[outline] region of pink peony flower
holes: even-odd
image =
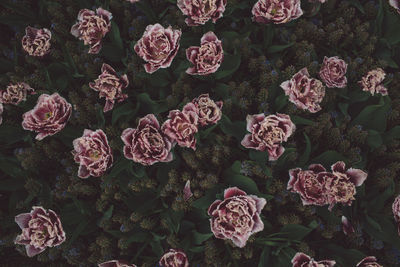
[[[204,25],[208,20],[212,19],[213,23],[216,23],[217,20],[223,16],[227,2],[227,0],[178,0],[177,5],[180,9],[184,15],[188,16],[185,21],[188,26],[193,26]]]
[[[25,245],[27,256],[32,257],[44,251],[48,247],[54,247],[59,245],[65,241],[66,237],[59,216],[55,212],[50,209],[46,210],[42,207],[34,206],[30,213],[26,213],[20,214],[15,217],[15,221],[22,230],[22,233],[16,237],[15,243]]]
[[[159,262],[159,264],[163,267],[189,267],[189,263],[186,254],[181,250],[171,249],[163,255]]]
[[[389,0],[389,4],[394,8],[395,8],[398,13],[400,14],[400,1],[398,0]]]
[[[3,112],[4,108],[3,109],[3,105],[0,101],[0,126],[2,123],[2,119],[3,121],[2,116]]]
[[[293,76],[290,80],[284,82],[279,86],[285,91],[285,95],[289,95],[289,101],[295,104],[297,107],[310,112],[313,113],[317,112],[321,110],[320,104],[323,99],[325,95],[325,89],[321,81],[309,77],[309,74],[307,68],[303,68]]]
[[[100,129],[93,131],[85,129],[82,137],[78,138],[73,141],[74,151],[72,151],[74,158],[75,162],[80,164],[78,175],[81,178],[87,178],[90,176],[99,177],[103,175],[105,171],[111,167],[113,159],[112,151],[108,143],[107,137],[104,132]]]
[[[250,115],[247,116],[247,131],[251,133],[246,135],[240,143],[245,147],[255,149],[261,151],[268,151],[270,161],[275,161],[282,155],[285,149],[282,145],[282,142],[286,142],[296,129],[295,125],[293,124],[288,115],[278,113],[275,115],[264,116],[264,114]]]
[[[128,128],[123,131],[121,138],[124,143],[124,156],[128,159],[130,159],[143,165],[151,165],[157,162],[170,162],[173,158],[171,151],[172,143],[168,136],[164,135],[160,128],[159,122],[153,114],[149,114],[139,120],[139,123],[136,129]]]
[[[112,260],[110,261],[109,261],[98,264],[98,267],[138,267],[134,264],[129,264],[124,261],[116,260]]]
[[[112,14],[108,11],[101,8],[97,8],[95,12],[91,10],[85,9],[80,10],[78,14],[78,22],[72,26],[71,30],[71,34],[83,41],[85,45],[89,45],[90,47],[88,53],[93,54],[98,54],[102,46],[101,41],[104,36],[109,32],[111,28],[111,24]]]
[[[260,213],[266,204],[266,200],[253,195],[248,195],[243,191],[236,187],[226,188],[224,195],[224,200],[217,200],[209,206],[208,213],[212,218],[210,220],[211,229],[217,239],[230,239],[236,246],[241,248],[245,246],[248,239],[252,234],[262,231],[264,229],[264,225],[260,217]]]
[[[304,253],[299,252],[297,253],[296,253],[291,262],[292,262],[292,267],[331,267],[335,265],[337,263],[333,260],[328,260],[316,261]]]
[[[42,57],[49,53],[50,51],[50,45],[51,47],[50,40],[52,35],[50,31],[49,30],[45,28],[41,29],[37,29],[29,26],[25,29],[26,34],[25,35],[22,39],[22,46],[25,51],[31,56]]]
[[[325,83],[327,87],[332,88],[336,87],[339,88],[343,88],[347,86],[347,79],[346,77],[347,65],[345,61],[336,56],[334,57],[329,57],[331,58],[324,57],[323,63],[320,71],[319,74],[321,78]]]
[[[184,196],[184,200],[187,201],[193,196],[193,193],[191,191],[190,184],[190,180],[188,180],[185,185],[183,190]]]
[[[33,94],[35,94],[35,92],[33,88],[32,88],[27,84],[22,82],[18,82],[18,83],[7,86],[6,90],[0,90],[0,102],[4,104],[10,104],[17,105],[21,102],[26,100],[26,97],[28,93]]]
[[[153,25],[148,25],[143,35],[139,41],[135,44],[134,49],[135,51],[141,58],[147,62],[144,66],[147,73],[152,73],[156,71],[160,68],[168,68],[171,64],[173,60],[177,53],[180,46],[181,30],[173,30],[171,26],[165,28],[161,25],[157,23]]]
[[[289,22],[300,17],[303,13],[300,0],[258,0],[253,7],[252,11],[253,17],[253,21],[264,24],[271,23],[280,24]]]
[[[127,94],[123,94],[122,91],[124,89],[129,85],[129,82],[126,74],[119,77],[116,72],[112,67],[107,64],[103,64],[101,70],[102,72],[94,82],[89,83],[89,86],[94,90],[99,92],[99,98],[103,97],[106,98],[106,103],[103,110],[105,112],[112,110],[116,99],[119,103],[123,101],[129,96]]]
[[[193,75],[205,75],[213,73],[217,71],[221,64],[223,60],[224,56],[223,48],[222,47],[222,43],[213,32],[208,32],[202,36],[201,41],[201,47],[193,46],[186,49],[186,57],[194,66],[187,69],[186,73]]]
[[[349,221],[345,216],[342,216],[341,220],[342,222],[342,228],[345,235],[348,235],[354,233],[355,231],[352,225]]]
[[[57,93],[51,94],[53,95],[42,94],[39,98],[35,107],[31,110],[23,114],[23,120],[22,125],[23,129],[37,132],[38,134],[36,137],[37,140],[41,140],[47,136],[56,134],[64,128],[71,115],[72,111],[72,106],[62,97]]]
[[[222,115],[222,110],[223,102],[221,101],[215,102],[211,99],[209,98],[209,94],[203,94],[198,97],[192,100],[192,103],[196,106],[198,113],[198,117],[199,117],[198,121],[201,126],[205,126],[211,124],[215,124],[221,119]]]
[[[382,265],[378,264],[377,259],[373,256],[367,256],[356,265],[356,267],[383,267]]]
[[[388,93],[387,88],[385,88],[383,84],[383,80],[385,79],[386,74],[381,68],[377,68],[368,72],[366,76],[362,77],[362,80],[358,82],[361,86],[363,91],[365,91],[370,92],[373,96],[375,93],[379,93],[383,95],[387,95]]]
[[[392,205],[392,213],[393,211],[394,218],[398,225],[398,233],[400,236],[400,195],[398,195],[395,199]]]
[[[196,149],[196,142],[195,135],[198,131],[198,119],[197,110],[196,106],[192,103],[187,103],[184,107],[182,111],[177,110],[173,110],[169,112],[168,120],[166,120],[162,126],[162,130],[165,135],[169,137],[172,141],[177,142],[179,146],[191,148],[194,150]]]

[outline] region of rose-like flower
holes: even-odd
[[[394,218],[398,225],[398,233],[400,236],[400,195],[398,195],[395,199],[392,205],[392,213],[393,211]]]
[[[285,95],[289,95],[289,101],[295,104],[297,107],[310,112],[313,113],[317,112],[321,110],[320,104],[323,99],[325,95],[325,88],[321,81],[310,77],[307,68],[303,68],[293,76],[290,80],[284,82],[279,86],[285,91]]]
[[[213,73],[217,71],[221,64],[223,60],[224,56],[222,45],[222,43],[213,32],[208,32],[202,36],[201,41],[201,46],[192,46],[186,49],[186,58],[195,66],[187,68],[186,73],[193,75],[205,75]]]
[[[99,92],[99,98],[103,97],[106,99],[106,103],[104,107],[103,111],[106,112],[112,109],[114,105],[115,101],[121,102],[125,100],[128,96],[127,94],[123,94],[122,91],[124,89],[129,85],[129,82],[126,74],[119,77],[114,69],[110,65],[103,63],[101,70],[102,72],[94,82],[89,83],[89,86],[94,90]]]
[[[324,57],[323,63],[320,71],[319,74],[321,78],[325,83],[327,87],[332,88],[336,87],[339,88],[343,88],[347,86],[347,79],[346,77],[347,65],[345,61],[336,56],[334,57]]]
[[[192,103],[187,103],[184,107],[182,111],[176,110],[170,110],[168,117],[169,119],[165,121],[162,126],[162,130],[165,135],[169,137],[172,141],[176,142],[179,146],[191,148],[194,150],[196,149],[196,142],[195,135],[198,131],[198,119],[197,110],[196,106]]]
[[[194,99],[193,99],[192,103],[196,106],[198,113],[198,119],[199,123],[201,126],[205,126],[211,124],[215,124],[221,119],[222,115],[222,110],[223,102],[221,101],[215,102],[211,99],[209,98],[209,94],[203,94],[198,97]]]
[[[234,186],[224,191],[224,200],[217,200],[209,206],[208,213],[212,218],[210,220],[211,229],[215,237],[221,239],[231,239],[235,245],[241,248],[245,246],[248,239],[252,234],[262,231],[264,229],[264,225],[260,217],[260,213],[266,204],[266,200],[253,195],[248,195],[243,191]]]
[[[102,176],[107,169],[111,167],[113,160],[112,151],[108,143],[107,137],[105,133],[100,129],[93,131],[85,129],[82,137],[78,138],[73,141],[74,151],[72,151],[74,158],[75,162],[80,164],[78,175],[81,178],[86,178],[90,176],[98,177]]]
[[[190,180],[188,180],[185,184],[183,191],[184,195],[184,197],[183,197],[185,201],[188,201],[190,198],[191,196],[192,198],[193,194],[190,187]]]
[[[292,267],[331,267],[335,265],[337,263],[333,260],[328,260],[316,261],[304,253],[299,252],[297,253],[296,253],[291,262],[292,262]]]
[[[46,210],[38,206],[34,206],[30,213],[26,213],[20,214],[15,217],[15,221],[22,230],[22,233],[16,237],[15,243],[25,245],[27,256],[32,257],[44,251],[48,247],[52,247],[57,246],[64,242],[66,238],[59,216],[55,212],[50,209]]]
[[[373,96],[375,93],[379,93],[383,95],[387,95],[388,93],[387,88],[383,85],[383,81],[385,78],[386,74],[381,68],[377,68],[368,72],[366,76],[362,77],[362,80],[358,82],[361,86],[363,91],[365,91],[370,92]]]
[[[3,105],[0,101],[0,126],[2,123],[3,118],[2,120],[3,109]]]
[[[80,10],[78,14],[78,22],[72,26],[71,30],[71,34],[83,41],[85,45],[89,45],[90,47],[88,53],[95,54],[99,53],[102,46],[101,42],[103,37],[109,32],[111,28],[111,24],[112,14],[108,11],[101,8],[97,8],[95,12],[91,10],[85,9]]]
[[[189,267],[189,263],[186,254],[181,250],[173,249],[171,249],[163,255],[159,262],[159,265],[163,267]]]
[[[227,2],[227,0],[178,0],[177,5],[180,9],[184,15],[188,16],[185,21],[188,26],[193,26],[204,25],[208,20],[212,19],[213,23],[216,23],[217,20],[223,16]]]
[[[303,13],[300,0],[258,0],[253,7],[252,11],[253,17],[253,21],[264,24],[271,23],[280,24],[289,22],[300,17]]]
[[[348,217],[342,216],[341,220],[342,222],[342,228],[345,235],[348,235],[354,233],[355,231],[352,225],[347,218]]]
[[[246,119],[247,121],[247,131],[251,133],[246,135],[240,143],[245,147],[255,149],[261,151],[268,151],[270,161],[275,161],[282,155],[285,149],[282,145],[282,142],[286,142],[291,135],[292,135],[296,128],[288,115],[278,113],[274,115],[265,116],[263,113],[255,115],[248,115]]]
[[[26,100],[26,97],[28,93],[33,94],[35,94],[34,89],[29,86],[28,84],[21,82],[14,84],[9,84],[11,85],[7,86],[6,90],[0,90],[0,102],[4,104],[10,104],[17,105],[21,102]]]
[[[123,131],[121,138],[124,143],[124,156],[127,158],[144,165],[151,165],[157,162],[170,162],[173,158],[171,151],[172,145],[171,140],[161,131],[159,123],[156,117],[152,114],[149,114],[139,120],[139,123],[136,129],[128,128]]]
[[[25,51],[31,56],[42,57],[49,53],[50,51],[50,45],[51,47],[50,40],[52,35],[50,31],[49,30],[45,28],[41,29],[37,29],[29,26],[25,29],[26,34],[25,35],[22,39],[22,46]]]
[[[376,258],[373,256],[367,256],[356,265],[356,267],[384,267],[378,263]]]
[[[128,264],[127,262],[118,260],[112,260],[110,261],[109,261],[98,264],[98,267],[138,267],[134,264]]]
[[[389,4],[394,8],[395,8],[398,13],[400,14],[400,0],[389,0]]]
[[[168,68],[171,64],[173,60],[177,53],[180,46],[181,30],[175,30],[170,26],[167,28],[165,28],[161,25],[157,23],[153,25],[148,25],[143,35],[139,41],[135,44],[134,49],[137,54],[144,60],[147,62],[144,66],[147,73],[152,73],[156,71],[160,68]]]
[[[62,97],[57,93],[51,94],[53,95],[42,94],[38,99],[36,106],[31,110],[23,114],[23,120],[22,125],[23,129],[37,132],[38,134],[36,137],[37,140],[41,140],[47,136],[56,134],[64,128],[71,115],[72,111],[72,106]]]

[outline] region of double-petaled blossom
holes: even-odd
[[[253,7],[252,11],[253,17],[253,21],[264,24],[271,23],[280,24],[289,22],[300,17],[303,13],[300,0],[258,0]]]
[[[400,14],[400,0],[389,0],[389,4]]]
[[[53,95],[42,94],[38,99],[36,106],[31,110],[23,114],[23,120],[22,125],[23,129],[37,132],[38,133],[36,137],[37,140],[41,140],[47,136],[56,134],[64,128],[71,115],[72,111],[72,106],[62,97],[57,93],[51,94]]]
[[[325,95],[325,88],[321,81],[310,77],[307,68],[303,68],[293,76],[290,80],[284,82],[279,86],[284,90],[285,94],[289,96],[289,101],[295,104],[299,109],[307,110],[312,113],[317,112],[321,110],[320,104],[323,99]]]
[[[357,267],[384,267],[378,263],[376,257],[372,256],[367,256],[359,262],[356,266]]]
[[[290,136],[292,135],[296,128],[288,115],[278,113],[274,115],[265,116],[262,112],[261,114],[252,115],[248,115],[246,119],[247,121],[247,131],[251,133],[246,135],[240,143],[245,147],[255,149],[261,151],[268,151],[269,159],[271,161],[277,160],[283,153],[285,149],[282,145],[282,143],[287,141]]]
[[[215,237],[221,239],[230,239],[236,246],[241,248],[245,246],[248,239],[252,234],[262,231],[264,229],[264,225],[260,217],[261,212],[266,204],[266,200],[253,195],[248,195],[243,191],[236,187],[226,188],[224,195],[224,200],[217,200],[209,206],[208,215],[211,216],[210,223],[211,229]]]
[[[115,101],[120,102],[124,101],[128,96],[127,94],[123,94],[122,91],[124,89],[129,85],[129,82],[126,74],[119,77],[114,69],[110,65],[103,63],[101,70],[102,72],[94,82],[89,83],[89,86],[94,90],[99,92],[99,98],[103,97],[106,99],[106,103],[103,109],[104,113],[112,109],[114,105]]]
[[[213,32],[208,32],[202,36],[201,41],[200,47],[196,46],[192,46],[186,49],[186,58],[195,66],[189,67],[185,72],[192,75],[207,75],[216,72],[220,66],[224,58],[224,54],[223,50],[222,43]]]
[[[188,16],[185,21],[187,25],[192,26],[196,26],[205,24],[210,18],[215,24],[218,19],[222,17],[228,0],[178,0],[177,5],[180,9],[184,15]]]
[[[95,12],[91,10],[85,9],[80,10],[78,14],[78,22],[72,26],[71,30],[71,34],[83,41],[85,45],[89,45],[90,47],[88,53],[95,54],[99,53],[102,46],[101,42],[103,37],[109,32],[111,28],[111,24],[112,14],[108,11],[101,8],[97,8]]]
[[[153,25],[148,25],[143,35],[139,41],[135,44],[134,49],[138,56],[140,56],[143,60],[147,62],[144,66],[147,73],[152,73],[156,71],[160,68],[168,68],[171,64],[173,60],[177,53],[180,46],[181,30],[175,30],[170,26],[167,28],[165,28],[161,25],[157,23]]]
[[[54,247],[59,245],[65,241],[66,237],[59,216],[55,212],[50,209],[46,210],[42,207],[38,206],[34,206],[30,213],[26,213],[20,214],[15,217],[15,221],[21,229],[22,233],[16,237],[15,243],[25,245],[27,256],[32,257],[44,251],[48,247]]]
[[[392,213],[393,211],[394,218],[398,225],[398,233],[400,236],[400,195],[398,195],[395,199],[392,205]]]
[[[176,249],[170,249],[169,251],[164,254],[161,258],[159,262],[159,265],[163,267],[189,267],[189,263],[186,255],[182,250]]]
[[[339,88],[343,88],[347,86],[347,79],[345,75],[346,75],[347,69],[347,64],[344,60],[340,59],[336,56],[332,57],[324,57],[324,58],[321,69],[319,73],[319,75],[328,88],[332,88],[336,87]]]
[[[98,264],[98,267],[138,267],[134,264],[130,264],[124,261],[118,260],[112,260]]]
[[[39,57],[43,57],[44,56],[50,52],[51,43],[50,42],[52,34],[51,33],[48,29],[44,28],[42,29],[38,29],[28,26],[25,30],[26,34],[25,35],[22,39],[22,46],[25,51],[31,56]]]
[[[82,137],[78,138],[73,141],[73,145],[74,149],[72,152],[75,162],[80,164],[78,174],[79,178],[86,178],[90,176],[98,177],[102,176],[107,169],[111,167],[113,159],[112,151],[108,143],[107,137],[105,133],[100,129],[94,131],[85,129]]]
[[[207,126],[205,125],[215,124],[221,119],[222,115],[222,109],[223,103],[224,102],[220,101],[215,102],[214,100],[210,99],[209,94],[203,94],[192,100],[192,103],[196,106],[197,110],[198,117],[198,121],[201,126]]]
[[[328,260],[316,261],[309,256],[303,253],[299,252],[297,253],[296,253],[291,262],[292,262],[292,267],[332,267],[337,263],[333,260]]]
[[[17,105],[21,102],[26,100],[26,96],[29,94],[35,94],[35,90],[32,88],[27,84],[23,82],[19,82],[17,83],[8,85],[6,89],[4,90],[0,90],[0,102],[4,104],[10,104]]]
[[[151,165],[157,162],[168,162],[172,160],[173,156],[171,152],[172,145],[172,141],[161,131],[159,123],[156,117],[152,114],[149,114],[139,120],[139,123],[136,129],[128,128],[122,132],[121,138],[124,143],[123,153],[125,157],[143,165]]]
[[[363,91],[365,91],[370,92],[373,96],[375,93],[379,93],[383,95],[387,95],[388,93],[387,88],[384,87],[383,80],[385,79],[386,73],[381,68],[377,68],[368,72],[366,76],[362,77],[361,81],[358,82],[361,86]]]

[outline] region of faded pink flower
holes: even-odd
[[[22,125],[23,129],[37,132],[38,134],[36,137],[37,140],[41,140],[47,136],[56,134],[64,128],[71,115],[72,111],[72,106],[62,97],[57,93],[51,94],[53,95],[42,94],[38,99],[36,106],[31,110],[23,114],[23,120]]]
[[[159,123],[156,117],[152,114],[149,114],[139,120],[139,123],[136,129],[128,128],[122,132],[121,138],[124,143],[124,156],[128,159],[130,159],[143,165],[152,165],[157,162],[168,162],[172,160],[173,156],[171,152],[172,144],[171,140],[161,131]]]
[[[73,141],[74,151],[72,151],[74,158],[75,162],[80,164],[78,175],[81,178],[87,178],[90,176],[98,177],[102,176],[107,169],[111,167],[113,159],[112,151],[108,143],[107,137],[105,133],[100,129],[94,131],[85,129],[82,137],[78,138]]]
[[[245,147],[255,149],[261,151],[268,151],[270,161],[275,161],[282,155],[285,149],[282,145],[282,143],[287,141],[290,136],[292,135],[296,128],[288,115],[278,113],[275,115],[266,116],[262,114],[248,115],[246,119],[247,121],[247,131],[251,133],[246,135],[240,143]]]
[[[10,104],[17,105],[21,102],[26,100],[27,93],[31,94],[35,94],[35,90],[32,88],[27,84],[22,82],[18,82],[18,83],[7,86],[6,90],[0,90],[0,102],[4,104]]]
[[[94,82],[89,83],[89,86],[94,90],[99,92],[99,98],[103,97],[106,98],[106,103],[104,107],[103,111],[106,112],[112,109],[114,105],[115,101],[121,102],[125,100],[128,96],[127,94],[123,94],[122,91],[124,89],[129,85],[129,82],[126,74],[119,77],[114,69],[110,65],[103,63],[101,70],[102,72]]]
[[[188,201],[193,195],[193,193],[191,191],[190,184],[190,180],[188,180],[185,185],[183,190],[184,196],[185,197],[183,197],[185,201]]]
[[[400,236],[400,195],[398,195],[395,199],[392,205],[392,213],[393,211],[394,218],[398,225],[398,233]]]
[[[45,28],[41,29],[37,29],[29,26],[25,29],[26,34],[25,35],[22,39],[22,46],[25,51],[31,56],[42,57],[49,53],[50,51],[50,45],[51,47],[50,40],[52,35],[50,31],[49,30]]]
[[[389,0],[389,4],[394,8],[395,8],[398,13],[400,14],[400,0]]]
[[[383,80],[385,79],[386,73],[381,68],[377,68],[368,72],[366,76],[362,77],[362,80],[358,82],[361,86],[363,91],[365,91],[370,92],[373,96],[375,93],[379,93],[383,95],[387,95],[388,93],[387,88],[385,88],[383,84]]]
[[[224,58],[224,54],[222,46],[222,43],[213,32],[208,32],[202,36],[201,41],[201,46],[192,46],[186,49],[186,57],[194,66],[187,69],[186,73],[193,75],[207,75],[216,72],[220,66]]]
[[[224,195],[224,200],[217,200],[209,206],[208,215],[211,216],[210,223],[211,229],[215,237],[221,239],[230,239],[236,246],[241,248],[245,246],[248,239],[252,234],[262,231],[264,229],[264,225],[260,217],[260,213],[266,204],[266,200],[253,195],[248,195],[243,191],[236,187],[226,188]]]
[[[134,49],[137,54],[145,61],[148,62],[144,66],[147,73],[152,73],[156,71],[160,68],[168,68],[171,64],[173,60],[177,53],[180,46],[181,30],[175,30],[170,26],[167,28],[165,28],[161,25],[157,23],[153,25],[148,25],[143,35],[139,41],[135,44]]]
[[[88,53],[93,54],[98,54],[102,46],[101,42],[103,37],[109,32],[111,28],[111,24],[112,14],[108,11],[101,8],[97,8],[95,12],[91,10],[85,9],[80,10],[78,14],[78,22],[72,26],[71,30],[71,34],[83,41],[85,45],[89,45],[90,47]]]
[[[376,257],[372,256],[367,256],[356,265],[356,267],[384,267],[378,263]]]
[[[346,75],[347,69],[347,65],[345,61],[336,56],[334,57],[324,57],[323,63],[320,71],[319,74],[321,78],[325,83],[328,88],[332,88],[336,87],[339,88],[343,88],[347,86],[347,79],[345,75]]]
[[[196,106],[198,113],[198,117],[199,117],[198,121],[201,126],[207,126],[205,125],[215,124],[221,119],[222,115],[222,110],[223,102],[221,101],[214,102],[213,100],[209,98],[209,94],[203,94],[192,100],[192,103]]]
[[[321,81],[310,77],[307,68],[303,68],[293,76],[290,80],[284,82],[279,86],[285,91],[285,95],[289,95],[289,101],[295,104],[297,107],[310,112],[313,113],[317,112],[321,110],[320,104],[323,99],[325,95],[325,88]]]
[[[25,245],[27,256],[32,257],[44,251],[48,247],[54,247],[59,245],[65,241],[66,237],[59,216],[55,212],[50,209],[46,210],[39,206],[34,206],[30,213],[26,213],[20,214],[15,217],[15,221],[22,230],[22,233],[16,237],[15,244],[20,244]]]
[[[138,267],[134,264],[128,264],[127,262],[118,260],[112,260],[110,261],[109,261],[98,264],[98,267]]]
[[[163,267],[189,267],[189,263],[186,254],[181,250],[175,249],[171,249],[163,255],[159,262],[159,264]]]
[[[280,24],[289,22],[300,17],[303,13],[300,0],[258,0],[253,7],[252,11],[253,17],[253,21],[264,24],[271,23]]]
[[[309,256],[303,253],[299,252],[297,252],[293,258],[291,262],[292,262],[292,267],[331,267],[335,265],[337,263],[333,260],[328,260],[316,261]]]
[[[0,125],[1,125],[3,120],[2,117],[3,112],[4,108],[3,109],[3,105],[0,101]]]
[[[217,20],[223,16],[227,2],[227,0],[178,0],[177,5],[180,9],[184,15],[188,16],[185,21],[188,26],[193,26],[204,25],[208,20],[212,19],[213,23],[216,23]]]
[[[355,231],[352,225],[348,219],[346,218],[348,217],[342,216],[341,220],[342,222],[342,228],[345,235],[348,235],[354,233]]]

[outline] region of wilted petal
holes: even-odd
[[[345,235],[348,235],[354,233],[355,231],[353,227],[349,221],[345,216],[342,216],[341,221],[342,219],[342,228]]]
[[[183,193],[184,191],[184,199],[185,201],[189,200],[189,198],[194,194],[191,192],[190,185],[190,180],[188,180],[185,185],[184,188]]]

